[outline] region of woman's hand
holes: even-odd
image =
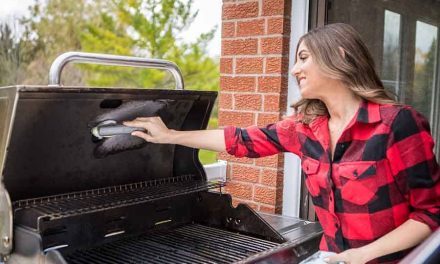
[[[390,232],[371,243],[358,248],[347,250],[339,254],[329,257],[327,263],[337,263],[339,260],[351,264],[365,263],[373,259],[416,246],[418,244],[428,237],[431,233],[431,229],[427,224],[411,219],[409,219],[398,227]]]
[[[123,122],[123,124],[127,126],[144,128],[146,132],[135,131],[131,135],[141,137],[148,142],[166,144],[177,144],[193,148],[210,150],[220,152],[226,150],[224,135],[224,131],[222,129],[208,130],[180,131],[167,128],[160,117],[140,117],[130,121]]]
[[[131,134],[133,135],[142,138],[148,142],[157,143],[167,144],[168,143],[172,143],[172,135],[174,130],[168,129],[159,116],[155,117],[140,117],[135,119],[131,121],[127,121],[123,122],[124,125],[134,127],[140,127],[145,128],[146,132],[136,131]]]
[[[366,254],[362,248],[353,248],[355,249],[350,249],[324,259],[327,263],[334,264],[338,263],[353,264],[363,264],[369,261],[367,254]]]

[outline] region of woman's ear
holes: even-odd
[[[345,59],[346,56],[344,55],[346,55],[345,50],[341,47],[339,45],[338,50],[339,48],[339,52],[343,59]]]

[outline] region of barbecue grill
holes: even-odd
[[[92,127],[107,119],[120,123],[138,116],[160,116],[169,128],[180,130],[192,130],[205,129],[217,94],[213,92],[184,90],[180,71],[174,63],[167,61],[118,56],[70,52],[57,58],[51,68],[49,86],[13,86],[0,88],[0,162],[2,174],[2,185],[0,189],[0,253],[3,260],[9,263],[265,263],[296,263],[317,251],[321,230],[318,224],[280,216],[260,215],[243,203],[233,208],[230,195],[221,192],[225,182],[209,181],[198,158],[198,150],[176,145],[147,143],[128,134],[122,134],[107,138],[97,138],[90,132]],[[170,71],[176,80],[176,90],[66,87],[60,85],[61,73],[64,66],[71,61],[79,62],[154,68]]]

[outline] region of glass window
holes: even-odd
[[[390,91],[397,95],[399,92],[399,88],[400,60],[400,53],[401,55],[400,46],[400,33],[401,15],[391,11],[385,9],[384,22],[383,51],[382,64],[382,80],[385,87]]]
[[[436,152],[438,159],[440,155],[440,82],[439,51],[440,1],[422,0],[397,0],[393,1],[377,0],[361,1],[339,0],[310,0],[310,24],[312,28],[327,23],[335,23],[340,22],[352,25],[360,34],[371,53],[376,64],[377,71],[380,75],[386,89],[396,94],[399,101],[411,105],[425,116],[430,122],[433,137],[436,142]]]
[[[405,99],[405,103],[410,104],[432,121],[433,99],[433,91],[435,87],[435,81],[437,58],[438,28],[432,25],[418,21],[417,20],[416,25],[415,54],[414,59],[414,85],[411,87],[407,87]]]

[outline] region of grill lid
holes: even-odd
[[[13,201],[114,186],[156,180],[170,179],[174,177],[191,176],[185,178],[195,182],[206,181],[206,176],[198,159],[198,150],[175,145],[151,144],[129,135],[98,139],[91,134],[91,128],[103,121],[110,119],[120,122],[133,119],[139,116],[160,116],[169,128],[180,130],[194,130],[206,128],[216,96],[216,92],[173,90],[114,89],[68,87],[58,88],[17,86],[0,89],[1,104],[1,108],[12,109],[3,120],[11,120],[12,129],[3,133],[0,141],[2,154],[7,150],[3,171],[4,183]],[[6,139],[9,133],[9,146]]]

